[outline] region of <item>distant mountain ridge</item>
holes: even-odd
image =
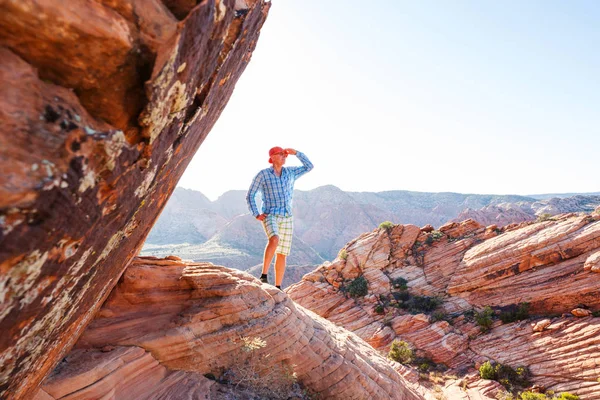
[[[294,198],[294,249],[288,261],[289,265],[315,265],[334,258],[339,250],[350,240],[364,232],[373,230],[382,222],[388,220],[398,224],[431,225],[437,227],[454,220],[472,218],[484,224],[502,225],[536,219],[536,215],[584,211],[589,212],[600,203],[600,196],[577,196],[562,200],[559,194],[548,200],[540,200],[535,197],[512,195],[481,195],[475,194],[414,192],[401,190],[381,192],[346,192],[331,184],[308,191],[296,190]],[[147,239],[141,254],[161,256],[176,254],[183,258],[222,264],[245,270],[261,262],[265,244],[265,237],[261,225],[249,215],[245,200],[245,190],[234,190],[226,192],[215,201],[210,201],[202,192],[177,187]]]

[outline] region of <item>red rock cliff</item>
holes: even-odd
[[[260,0],[209,0],[197,2],[145,0],[74,0],[67,3],[50,0],[0,1],[0,272],[0,397],[30,398],[39,383],[73,345],[139,248],[190,160],[223,110],[237,81],[249,61],[271,3]]]

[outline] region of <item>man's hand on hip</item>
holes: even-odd
[[[263,221],[267,216],[268,215],[264,213],[262,214],[261,214],[257,216],[256,215],[256,219],[261,220],[259,221]]]

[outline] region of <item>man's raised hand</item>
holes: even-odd
[[[297,151],[294,149],[291,148],[287,148],[283,150],[287,153],[287,154],[296,155]]]

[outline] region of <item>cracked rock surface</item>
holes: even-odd
[[[594,268],[600,246],[600,214],[566,214],[538,223],[528,222],[499,229],[495,226],[485,227],[472,220],[449,223],[434,231],[431,227],[419,228],[413,225],[399,225],[366,233],[346,245],[332,263],[325,263],[286,290],[294,301],[358,335],[377,349],[387,354],[393,339],[405,340],[414,348],[417,355],[449,368],[448,375],[461,375],[488,360],[514,367],[524,365],[529,367],[533,381],[557,392],[568,391],[589,399],[600,399],[600,318],[594,317],[600,309],[600,282]],[[461,394],[463,399],[494,398],[503,388],[498,385],[479,390],[478,376],[467,383],[472,395]],[[494,310],[489,332],[483,333],[473,317],[474,312],[482,311],[488,305]],[[503,324],[501,316],[516,312],[526,302],[529,318]],[[459,381],[448,379],[443,390],[446,396],[458,396]],[[366,290],[358,295],[353,284],[358,279],[366,279]],[[435,298],[438,303],[427,309],[427,302]]]
[[[260,0],[215,0],[191,3],[153,0],[73,0],[66,3],[53,0],[8,0],[0,3],[0,254],[0,398],[30,399],[39,384],[77,340],[140,247],[186,167],[220,115],[250,59],[271,3]]]
[[[119,399],[159,399],[167,391],[175,398],[219,398],[220,384],[205,378],[206,373],[216,377],[224,370],[243,363],[243,338],[259,339],[267,345],[256,349],[260,370],[270,370],[284,364],[295,373],[299,382],[319,398],[336,399],[423,399],[429,391],[406,378],[387,360],[356,335],[297,305],[283,292],[241,271],[205,263],[182,262],[173,257],[166,259],[140,257],[134,260],[95,318],[82,335],[75,348],[43,384],[36,400],[102,398],[111,392]],[[136,382],[147,382],[140,387]],[[186,384],[177,383],[185,378]]]

